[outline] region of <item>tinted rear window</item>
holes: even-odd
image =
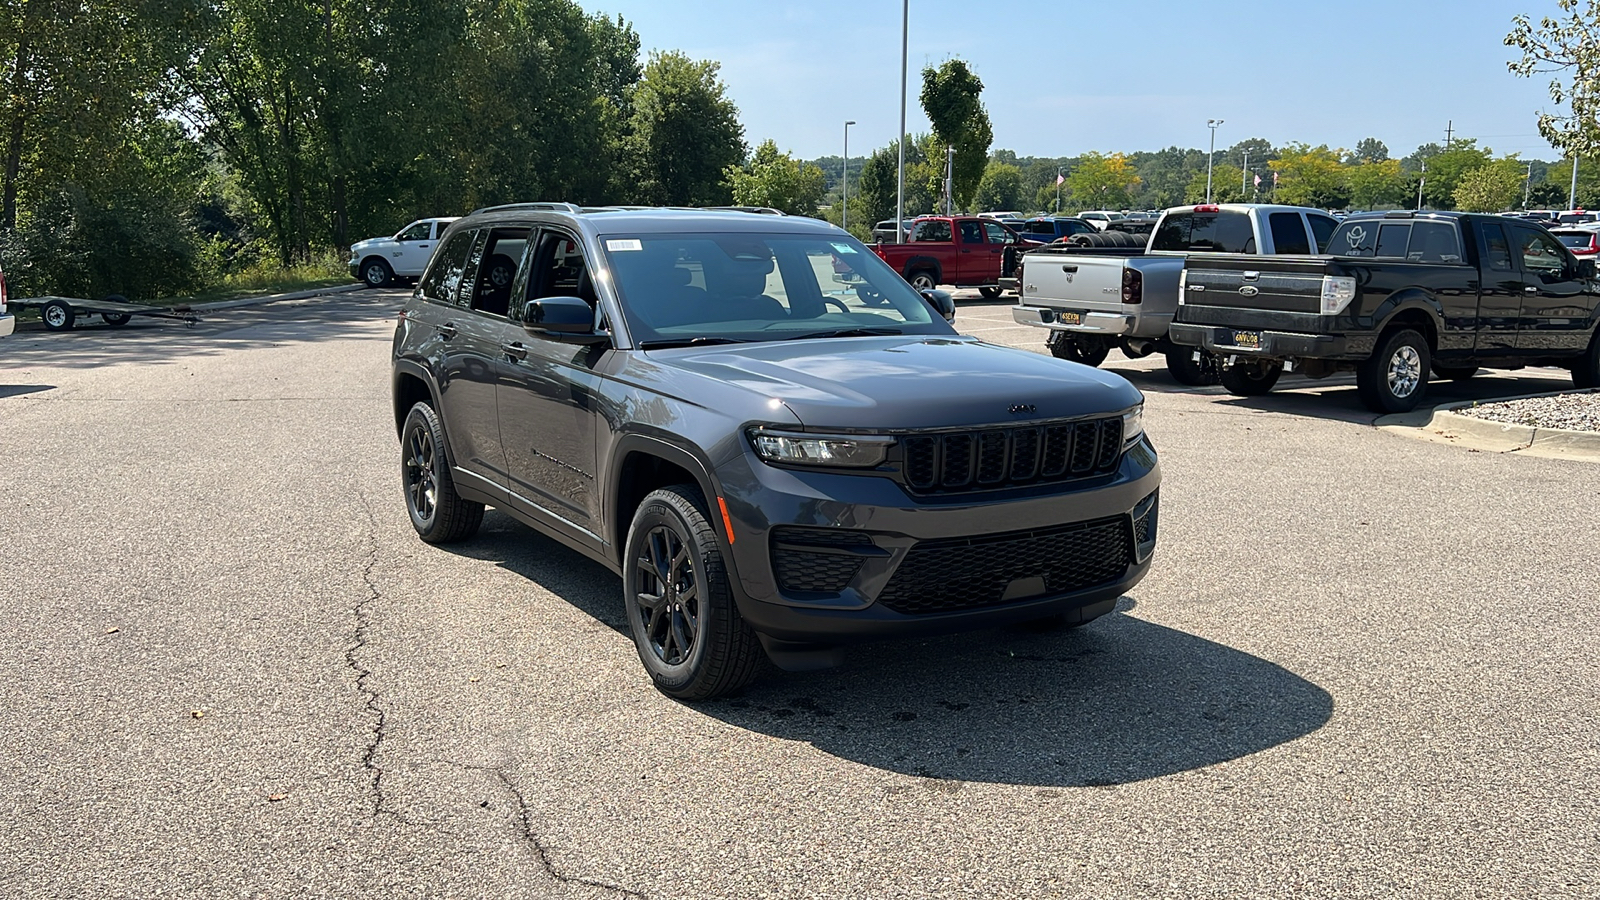
[[[1594,235],[1587,232],[1552,232],[1566,246],[1570,248],[1587,248],[1591,246]]]
[[[1284,212],[1276,212],[1269,215],[1269,223],[1276,254],[1308,254],[1312,252],[1301,217],[1298,213]]]
[[[1411,228],[1410,224],[1394,224],[1386,223],[1380,225],[1375,256],[1385,258],[1405,258],[1407,251]]]
[[[1024,229],[1026,233],[1055,235],[1056,231],[1055,224],[1050,221],[1031,221],[1026,224]]]
[[[1412,228],[1411,237],[1407,252],[1407,258],[1414,261],[1433,263],[1458,263],[1463,261],[1455,226],[1445,222],[1416,222]]]
[[[1162,222],[1150,246],[1150,250],[1244,253],[1255,253],[1256,249],[1250,219],[1246,213],[1226,210],[1212,213],[1198,213],[1188,212],[1169,214]]]

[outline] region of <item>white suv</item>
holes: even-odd
[[[372,238],[358,242],[352,246],[349,267],[352,276],[374,287],[386,285],[395,277],[418,278],[426,268],[438,239],[455,217],[421,219],[410,224],[391,237]]]

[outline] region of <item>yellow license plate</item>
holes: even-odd
[[[1068,325],[1082,325],[1082,314],[1074,312],[1062,312],[1057,314],[1057,320],[1059,324]]]
[[[1235,331],[1233,334],[1233,342],[1234,346],[1253,349],[1260,349],[1260,333],[1253,331]]]

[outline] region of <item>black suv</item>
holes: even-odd
[[[1119,376],[956,334],[948,295],[919,295],[870,250],[838,228],[813,219],[700,210],[582,209],[564,204],[525,204],[478,211],[452,224],[399,319],[393,347],[395,420],[401,437],[405,495],[412,522],[424,541],[447,542],[473,534],[489,504],[617,571],[638,654],[661,691],[691,700],[735,691],[752,677],[762,649],[789,670],[829,665],[843,642],[1041,619],[1076,626],[1103,614],[1146,573],[1156,538],[1159,465],[1142,427],[1142,395]]]

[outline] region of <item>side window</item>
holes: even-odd
[[[1481,226],[1483,232],[1486,270],[1494,272],[1512,272],[1514,268],[1510,247],[1502,227],[1498,224],[1486,223]]]
[[[972,221],[964,221],[959,223],[962,237],[962,243],[969,244],[981,244],[985,242],[983,230],[979,223]]]
[[[544,231],[540,234],[537,249],[531,256],[525,301],[558,296],[575,296],[585,300],[593,307],[598,305],[598,298],[581,244],[568,233],[554,231]],[[688,270],[674,266],[674,260],[664,259],[662,269],[673,269],[670,287],[675,288],[687,285],[691,277]],[[520,318],[520,303],[512,318]],[[663,281],[663,287],[669,286],[667,281]]]
[[[1405,259],[1411,230],[1410,224],[1382,224],[1379,229],[1377,244],[1374,256],[1379,257]]]
[[[916,242],[941,242],[948,243],[952,241],[951,226],[949,220],[927,220],[917,223],[912,240]]]
[[[1011,234],[1007,229],[997,223],[989,222],[984,222],[983,228],[987,236],[989,244],[1003,244],[1010,243],[1012,239]]]
[[[437,239],[442,239],[445,232],[451,223],[444,221],[439,221],[434,224],[434,237]]]
[[[497,228],[490,231],[485,243],[471,302],[471,309],[491,315],[504,317],[508,315],[513,284],[525,252],[531,228]]]
[[[435,252],[430,265],[420,284],[420,291],[425,298],[439,302],[453,304],[458,303],[458,290],[476,232],[464,230],[454,235],[446,244]]]
[[[1269,226],[1276,254],[1310,254],[1311,248],[1300,214],[1291,212],[1277,212],[1269,214]]]
[[[1560,273],[1565,269],[1566,256],[1559,242],[1547,233],[1516,226],[1513,230],[1521,253],[1524,271],[1530,274],[1550,275]]]
[[[1407,256],[1409,260],[1433,263],[1458,263],[1462,261],[1461,251],[1455,228],[1451,224],[1440,222],[1419,222],[1413,225]]]
[[[1337,220],[1322,215],[1307,215],[1316,245],[1315,253],[1327,253],[1331,236],[1338,225]]]
[[[418,222],[409,226],[398,235],[398,240],[403,241],[419,241],[429,239],[431,228],[431,223],[427,222]]]

